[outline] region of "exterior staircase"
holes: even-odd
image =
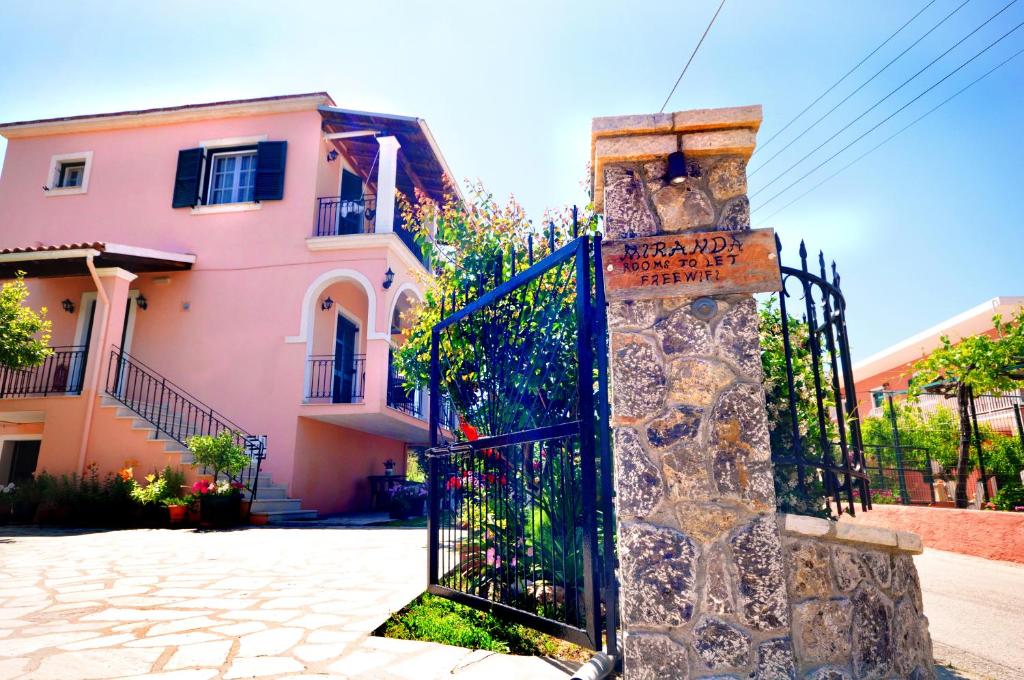
[[[190,436],[217,432],[226,429],[244,435],[237,427],[175,385],[125,353],[114,348],[111,357],[111,369],[108,373],[108,384],[101,401],[101,408],[112,410],[114,419],[126,421],[154,446],[162,445],[164,454],[176,454],[181,464],[190,465],[194,460],[185,443]],[[264,446],[257,437],[245,435],[244,441],[247,448],[255,439],[258,455],[250,458],[256,462],[241,474],[247,488],[245,494],[252,501],[251,514],[265,516],[269,524],[315,519],[319,516],[316,511],[301,508],[301,499],[289,498],[286,486],[274,484],[270,474],[260,469],[260,463],[265,456]],[[135,386],[141,381],[160,388],[158,400],[141,399],[129,394],[135,390],[124,387],[129,378]],[[252,500],[249,488],[256,488],[256,497]],[[156,390],[149,390],[145,394],[156,394]]]

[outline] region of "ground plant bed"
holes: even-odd
[[[506,622],[488,613],[436,596],[424,593],[394,614],[374,632],[376,636],[430,642],[513,655],[549,657],[572,664],[581,664],[593,657],[593,652],[584,648],[539,632],[521,625]]]

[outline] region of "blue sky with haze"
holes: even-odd
[[[646,2],[304,2],[58,2],[6,2],[0,20],[0,120],[8,121],[320,90],[327,90],[342,107],[419,116],[427,120],[456,176],[481,179],[496,195],[514,193],[536,220],[546,208],[582,201],[591,116],[656,112],[718,4],[717,0]],[[1024,294],[1024,241],[1020,159],[1024,156],[1024,54],[858,163],[773,217],[772,212],[1024,46],[1024,26],[803,182],[754,214],[753,224],[778,229],[794,260],[799,238],[838,261],[848,302],[854,355],[858,359],[996,295]],[[840,2],[836,0],[729,0],[667,110],[761,103],[764,107],[762,143],[922,7],[926,0]],[[940,27],[750,180],[751,195],[1004,6],[1009,0],[971,0]],[[812,157],[751,200],[754,208],[1024,20],[1024,1],[1012,6]],[[752,161],[751,171],[964,0],[936,0],[918,19]]]

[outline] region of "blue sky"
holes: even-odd
[[[343,107],[415,115],[427,119],[456,176],[481,179],[496,195],[514,194],[538,220],[545,208],[585,201],[581,185],[589,152],[589,124],[593,116],[657,111],[717,5],[717,0],[646,2],[329,1],[325,2],[6,3],[0,21],[0,118],[5,121],[327,89]],[[864,356],[996,295],[1024,294],[1024,245],[1020,158],[1024,157],[1024,55],[795,204],[766,221],[773,211],[1023,46],[1023,27],[755,216],[753,225],[775,227],[794,259],[799,238],[838,261],[848,304],[855,359]],[[764,107],[762,143],[925,4],[926,0],[880,1],[729,0],[667,110],[761,103]],[[751,194],[1004,6],[1004,0],[970,0],[961,10],[812,131],[751,178]],[[814,156],[752,200],[754,207],[1024,20],[1023,1],[1011,7]],[[936,0],[917,20],[751,162],[752,170],[964,0]]]

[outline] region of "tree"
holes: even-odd
[[[0,292],[0,366],[15,369],[22,369],[40,365],[53,351],[49,348],[51,322],[46,317],[47,309],[43,306],[37,313],[25,304],[30,293],[24,281],[24,272],[18,272],[14,280],[4,283]]]
[[[1024,307],[1016,313],[1012,321],[1004,323],[999,316],[994,317],[995,337],[981,335],[965,338],[955,344],[946,336],[941,337],[942,346],[914,365],[915,373],[910,386],[910,395],[915,396],[927,392],[955,397],[959,419],[959,446],[957,464],[957,478],[955,499],[957,507],[967,508],[967,480],[969,469],[971,440],[973,431],[970,412],[970,401],[973,394],[1002,393],[1018,388],[1024,384]]]

